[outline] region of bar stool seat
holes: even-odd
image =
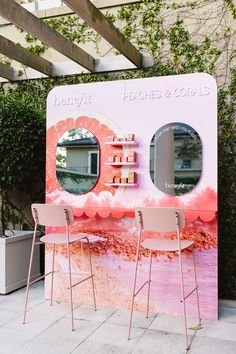
[[[157,251],[179,251],[179,249],[178,240],[174,240],[156,239],[146,239],[142,244],[142,245],[145,249]],[[186,249],[194,245],[194,242],[190,240],[181,240],[180,247],[181,251],[182,250]]]

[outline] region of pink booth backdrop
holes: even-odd
[[[118,308],[129,308],[131,301],[131,292],[133,280],[137,235],[137,226],[135,222],[133,209],[137,206],[176,206],[184,208],[186,217],[186,225],[182,237],[195,240],[197,269],[199,283],[201,315],[205,319],[218,319],[217,267],[217,98],[215,81],[210,75],[198,73],[186,75],[85,84],[56,87],[49,93],[47,105],[47,164],[46,197],[47,203],[67,203],[73,206],[75,218],[72,233],[81,231],[105,237],[108,241],[94,243],[92,247],[96,290],[98,305],[110,306]],[[198,184],[192,191],[182,196],[167,195],[156,188],[149,175],[149,156],[150,142],[153,134],[165,124],[179,122],[187,124],[195,129],[201,138],[202,146],[202,174]],[[81,195],[75,195],[63,190],[56,177],[56,150],[58,141],[65,132],[75,128],[83,128],[93,132],[100,144],[100,175],[96,186],[88,193]],[[182,307],[180,303],[178,259],[176,254],[156,252],[153,267],[152,293],[150,301],[150,312],[181,313]],[[131,133],[135,135],[138,166],[131,169],[137,172],[137,187],[123,186],[117,187],[106,185],[108,176],[114,171],[114,167],[104,164],[118,147],[105,144],[111,135],[122,137]],[[61,245],[56,248],[56,269],[59,273],[55,278],[55,298],[61,301],[68,301],[67,277],[60,272],[67,270],[66,247]],[[77,243],[72,248],[72,268],[74,281],[78,278],[77,272],[88,270],[87,246]],[[74,287],[74,300],[79,303],[92,303],[90,282]],[[193,270],[190,256],[187,251],[184,255],[184,270],[186,289],[193,284]],[[148,268],[148,254],[144,249],[140,259],[139,282],[146,280]],[[144,310],[146,299],[146,289],[136,297],[136,310]],[[195,294],[188,299],[188,314],[196,315]],[[47,244],[46,251],[46,271],[51,265],[52,248]],[[46,298],[49,294],[49,278],[46,282]],[[144,237],[156,237],[151,233],[146,233]],[[173,238],[171,232],[164,237]],[[123,166],[118,169],[123,172]],[[122,147],[125,151],[130,148]]]

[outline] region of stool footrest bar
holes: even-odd
[[[89,279],[93,277],[93,275],[91,275],[87,277],[76,283],[72,285],[72,288],[76,286]]]
[[[134,297],[136,297],[140,291],[144,288],[145,285],[149,283],[149,281],[146,281],[139,289],[134,295]]]
[[[196,286],[192,291],[188,293],[189,294],[185,296],[184,299],[185,301],[190,295],[194,294],[192,293],[198,289],[198,286]],[[179,301],[182,302],[183,302],[183,300]]]
[[[53,273],[52,271],[51,271],[47,273],[38,278],[31,282],[29,282],[29,285],[31,285],[35,283],[49,275]]]

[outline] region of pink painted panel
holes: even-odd
[[[186,75],[112,82],[66,86],[54,88],[48,96],[47,125],[47,162],[46,197],[48,203],[68,203],[72,205],[75,217],[75,223],[72,228],[73,233],[81,231],[103,236],[108,241],[93,243],[92,248],[96,277],[96,294],[100,305],[129,308],[130,304],[138,229],[134,219],[134,206],[178,206],[185,210],[186,226],[181,237],[195,241],[200,294],[201,316],[206,319],[218,319],[217,260],[217,151],[216,86],[214,80],[207,74],[191,74]],[[149,172],[149,156],[150,142],[154,133],[163,126],[172,122],[180,122],[192,126],[198,133],[201,138],[203,148],[202,173],[199,183],[192,191],[182,196],[167,195],[156,188],[151,180]],[[59,138],[67,131],[74,128],[86,128],[95,135],[100,145],[100,173],[98,183],[89,193],[82,195],[75,195],[63,190],[56,177],[56,149]],[[151,311],[156,312],[160,310],[169,313],[181,313],[177,256],[171,253],[156,252],[153,264],[152,294],[150,301]],[[114,169],[123,173],[136,170],[138,183],[136,187],[123,186],[119,187],[107,185],[107,179]],[[74,279],[78,278],[77,271],[88,271],[87,245],[73,244],[72,249]],[[107,164],[108,157],[119,150],[122,154],[134,149],[136,153],[138,165],[134,167],[116,167]],[[119,147],[106,144],[108,136],[122,137],[133,133],[138,146],[132,147]],[[55,283],[55,298],[61,301],[68,301],[67,279],[65,275],[57,275]],[[74,289],[75,302],[90,303],[91,288],[89,283],[85,283]],[[59,272],[67,270],[66,248],[61,245],[56,248],[56,267]],[[192,286],[192,271],[190,254],[184,252],[184,271],[186,282],[186,289]],[[148,251],[142,250],[140,261],[139,283],[146,280],[148,268]],[[146,299],[146,289],[137,296],[136,310],[144,310]],[[195,296],[188,298],[188,314],[196,315]],[[46,246],[46,268],[50,268],[52,247]],[[144,237],[162,237],[173,238],[174,234],[157,235],[147,232]],[[89,99],[84,100],[74,99],[86,94]],[[49,284],[47,279],[46,286],[46,296],[48,296]]]

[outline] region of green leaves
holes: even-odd
[[[225,0],[225,2],[230,10],[232,15],[233,19],[236,19],[236,5],[235,5],[233,0]]]
[[[0,154],[1,158],[0,163],[0,189],[8,193],[14,190],[25,190],[29,192],[34,189],[35,185],[40,179],[44,179],[45,174],[44,170],[45,162],[45,121],[43,115],[39,111],[34,109],[28,102],[21,101],[8,96],[0,96]]]
[[[236,151],[236,127],[235,122],[236,100],[236,71],[235,68],[232,72],[232,76],[231,81],[227,89],[220,89],[218,93],[218,106],[219,128],[218,149],[219,153],[219,230],[219,287],[220,297],[229,298],[236,298],[236,277],[235,273],[236,265],[236,245],[235,230],[236,208],[236,165],[235,161]]]
[[[37,55],[43,54],[48,47],[46,44],[42,43],[40,44],[33,44],[27,47],[26,49],[33,53]]]
[[[89,27],[87,23],[82,20],[77,16],[72,16],[65,16],[58,18],[49,19],[45,20],[45,24],[46,23],[51,27],[59,32],[65,37],[72,41],[73,42],[78,44],[80,43],[84,43],[87,41],[94,41],[94,39],[97,35],[95,31],[94,31]],[[108,13],[106,15],[111,22],[113,22],[114,21],[113,16]]]

